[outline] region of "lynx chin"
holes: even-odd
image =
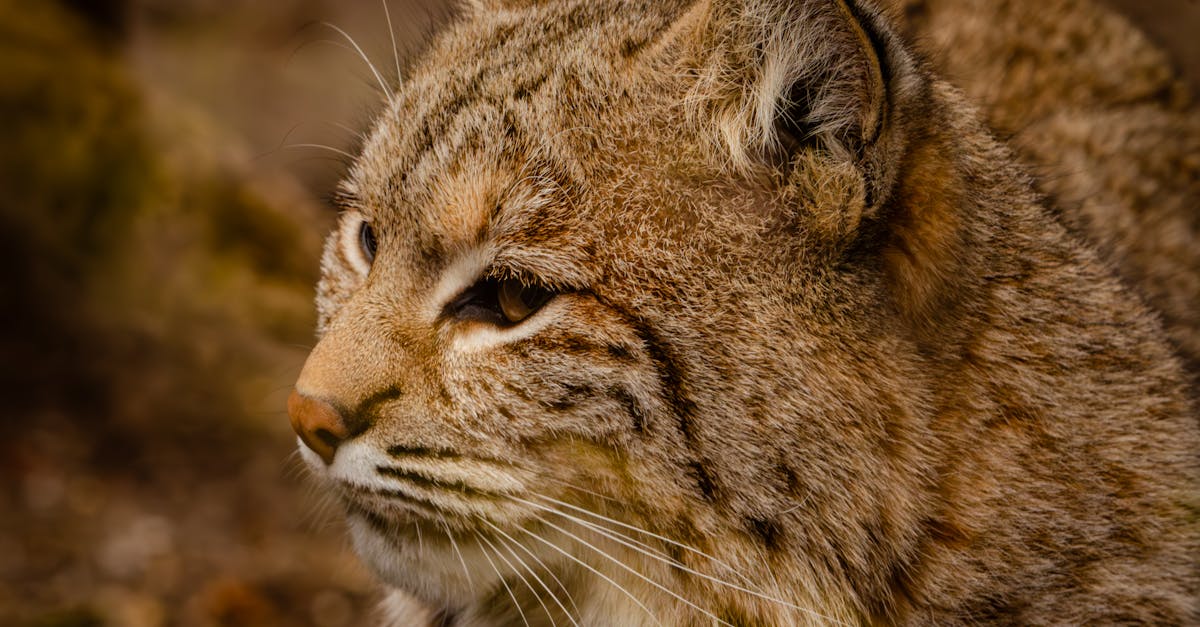
[[[356,550],[392,591],[381,610],[390,624],[419,626],[860,625],[1200,623],[1200,418],[1196,404],[1200,333],[1200,117],[1163,54],[1122,18],[1087,0],[472,0],[394,86],[336,197],[343,214],[325,249],[318,299],[319,337],[288,402],[302,455],[324,488],[343,504]]]

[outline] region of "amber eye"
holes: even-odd
[[[373,229],[368,222],[364,221],[361,224],[359,234],[359,243],[364,256],[368,264],[372,263],[375,257],[377,249],[377,240]]]
[[[479,281],[451,303],[447,309],[450,314],[460,319],[470,319],[488,322],[502,326],[514,325],[526,319],[546,304],[556,294],[547,288],[515,278],[498,279],[489,277]]]
[[[549,300],[550,295],[548,291],[536,286],[526,285],[515,279],[508,279],[501,282],[498,291],[498,302],[502,313],[508,321],[514,323],[522,321],[533,313]]]

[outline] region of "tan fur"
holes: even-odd
[[[1196,113],[1177,95],[1124,101],[1105,89],[1053,87],[1086,75],[1136,82],[1140,66],[1091,69],[1082,55],[1074,72],[1044,62],[1024,71],[1046,80],[1033,96],[1019,97],[1021,80],[999,77],[961,92],[936,74],[970,75],[971,67],[955,67],[954,44],[974,50],[990,27],[1015,37],[1023,18],[1050,4],[1067,23],[1037,22],[1053,33],[1093,22],[1122,33],[1129,26],[1088,3],[1066,2],[927,3],[906,13],[860,0],[772,0],[516,2],[480,0],[434,44],[381,116],[343,188],[344,224],[327,245],[319,301],[322,333],[296,388],[343,410],[355,434],[327,466],[309,450],[305,457],[345,503],[358,552],[396,591],[395,611],[419,601],[429,622],[456,625],[701,625],[1197,622],[1200,589],[1200,425],[1184,365],[1150,303],[1158,307],[1184,357],[1196,355],[1195,259],[1188,233],[1153,239],[1180,223],[1195,232],[1195,153]],[[512,328],[454,317],[446,305],[485,276],[514,277],[551,288],[557,296]],[[367,264],[354,236],[365,219],[379,236],[378,257]],[[1158,155],[1140,139],[1140,128],[1168,140]],[[1124,170],[1104,160],[1128,148],[1138,153]],[[920,55],[941,45],[948,51],[931,66]],[[1135,38],[1136,58],[1162,64]]]
[[[1048,0],[1044,2],[969,0],[899,0],[910,17],[906,25],[939,68],[983,107],[987,118],[1039,175],[1034,185],[1057,207],[1066,225],[1098,248],[1129,284],[1142,292],[1164,319],[1168,331],[1195,373],[1200,373],[1200,245],[1200,119],[1190,95],[1164,53],[1119,15],[1099,9],[1091,0]]]

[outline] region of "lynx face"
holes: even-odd
[[[1028,402],[1023,395],[999,400],[989,382],[947,383],[975,366],[943,367],[930,347],[971,334],[939,312],[971,287],[980,247],[1008,227],[976,220],[991,196],[1001,195],[1014,213],[1038,211],[1027,188],[980,171],[1011,160],[964,114],[950,112],[956,95],[927,79],[875,11],[858,2],[585,2],[484,4],[451,28],[389,102],[339,195],[344,212],[326,247],[319,298],[320,337],[288,405],[306,460],[345,505],[357,550],[385,581],[423,600],[454,624],[690,624],[797,624],[893,618],[936,597],[918,589],[942,574],[918,565],[924,552],[968,546],[988,525],[948,513],[958,494],[942,473],[966,440],[959,424]],[[1113,291],[1103,277],[1089,275],[1088,293]],[[983,400],[955,406],[964,384]],[[1004,269],[1008,253],[995,253],[987,267]]]

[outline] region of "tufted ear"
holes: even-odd
[[[895,36],[889,31],[886,20],[873,9],[861,5],[860,0],[711,0],[709,18],[698,39],[699,78],[689,99],[694,115],[729,152],[732,164],[742,169],[779,162],[781,156],[787,161],[808,146],[818,149],[837,159],[855,163],[867,177],[867,196],[877,195],[891,180],[885,153],[897,149],[899,139],[889,134],[896,93],[904,78],[892,73],[912,66]]]

